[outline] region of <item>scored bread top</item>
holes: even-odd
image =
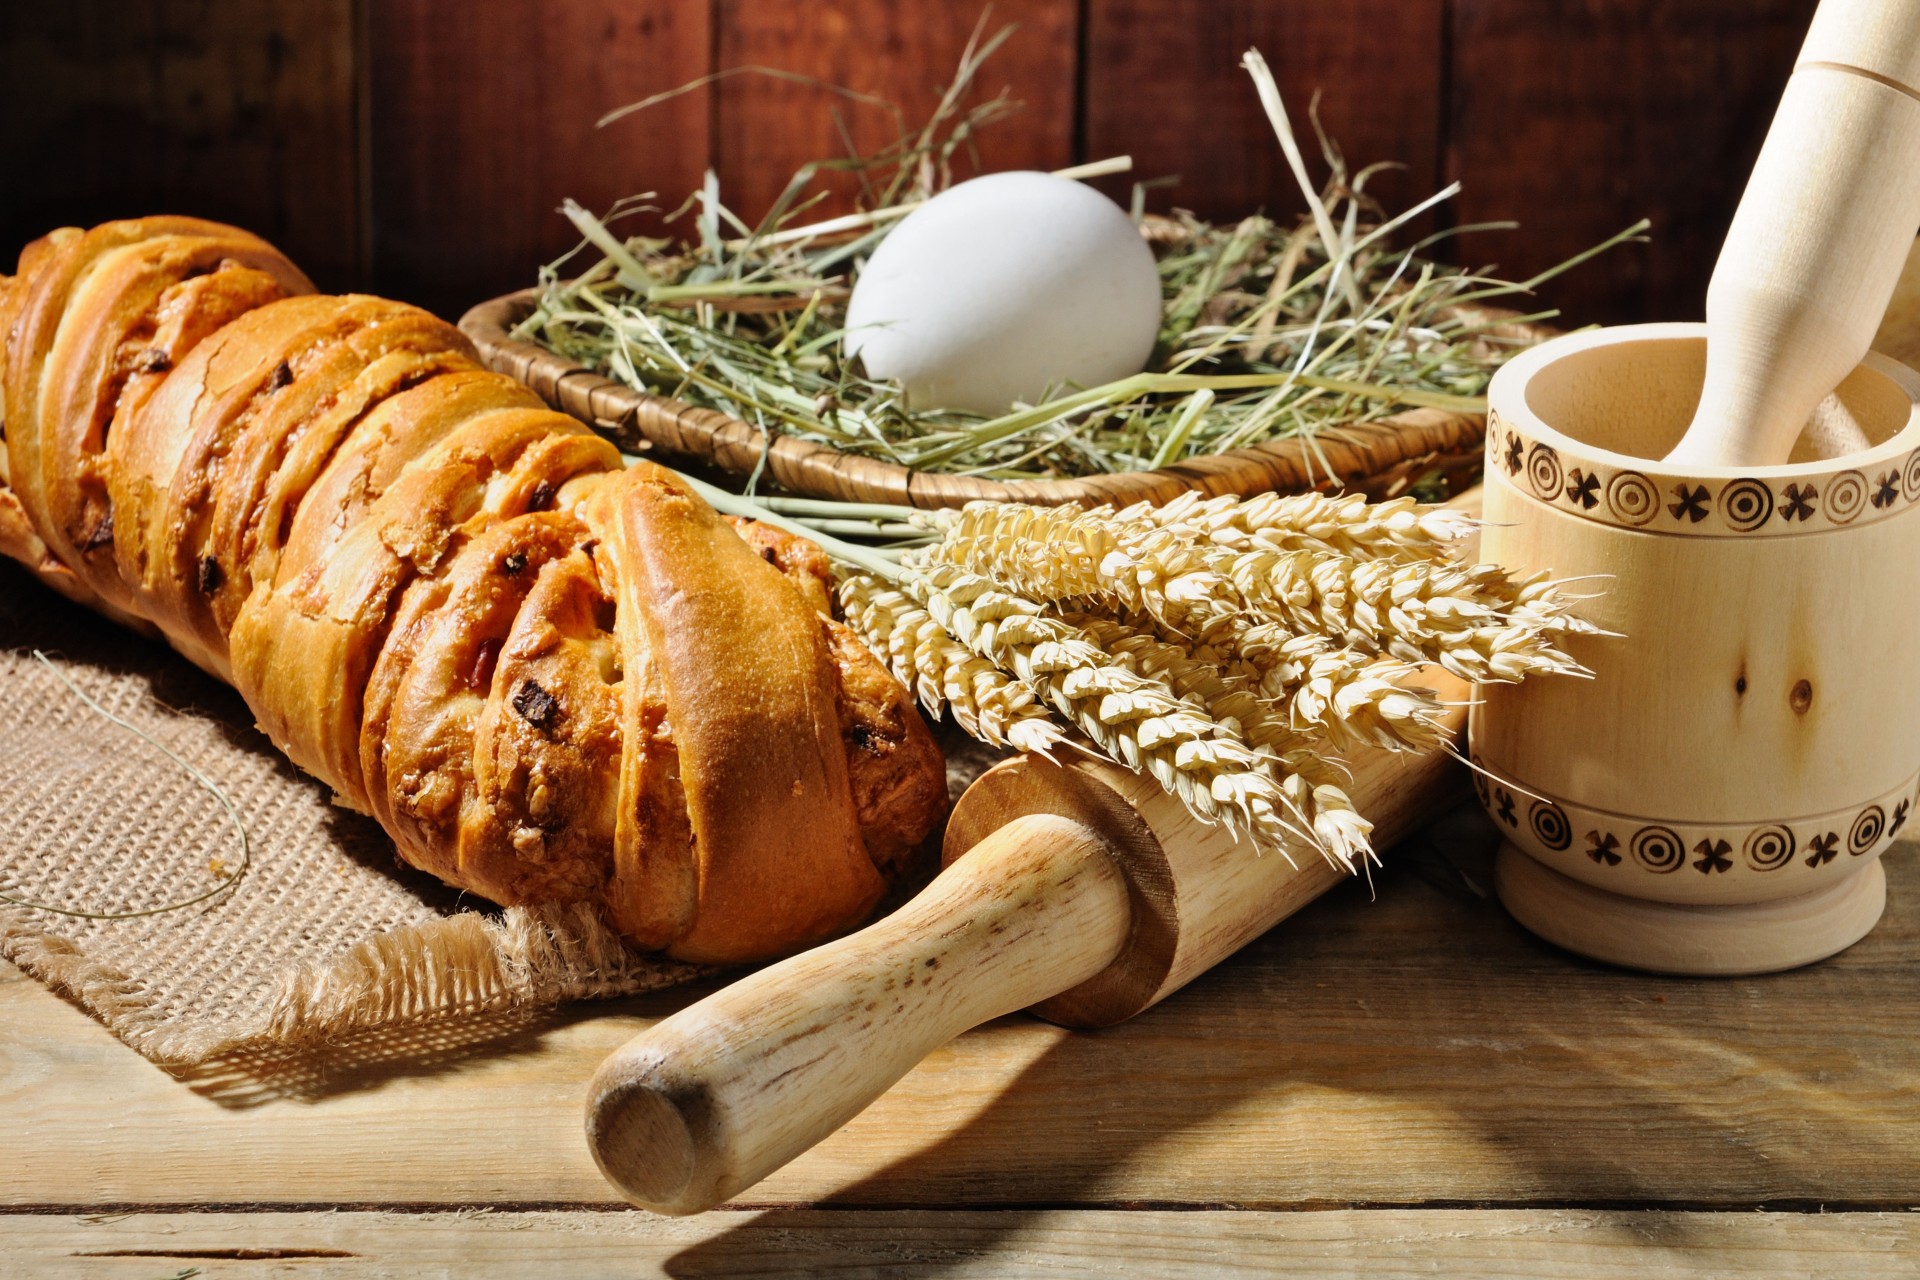
[[[196,219],[164,218],[109,223],[58,242],[40,258],[9,328],[5,418],[11,482],[48,549],[104,598],[125,607],[111,560],[112,528],[104,460],[110,428],[123,401],[137,407],[180,356],[231,316],[275,297],[312,292],[308,280],[266,242],[243,231]]]

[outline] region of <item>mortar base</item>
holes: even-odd
[[[1679,975],[1728,976],[1768,973],[1806,965],[1838,953],[1866,936],[1879,920],[1885,906],[1885,874],[1877,858],[1855,874],[1806,894],[1761,903],[1730,905],[1681,905],[1627,897],[1580,883],[1537,862],[1507,843],[1496,856],[1495,883],[1499,899],[1516,921],[1542,939],[1586,957],[1629,968]]]

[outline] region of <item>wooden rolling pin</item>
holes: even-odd
[[[604,1174],[630,1201],[657,1212],[683,1214],[710,1208],[756,1182],[844,1125],[931,1051],[968,1028],[1023,1007],[1067,1027],[1108,1026],[1142,1012],[1347,877],[1302,842],[1290,863],[1198,821],[1149,779],[1110,764],[1021,756],[989,770],[961,797],[948,826],[941,874],[907,906],[863,931],[761,970],[657,1024],[612,1055],[591,1081],[586,1122],[589,1145]],[[1448,806],[1459,795],[1465,772],[1445,755],[1370,751],[1354,757],[1351,795],[1384,848]],[[1450,730],[1459,729],[1468,688],[1435,668],[1421,678],[1453,706]]]
[[[1707,366],[1702,396],[1688,430],[1666,461],[1696,467],[1748,467],[1786,464],[1813,410],[1863,359],[1884,314],[1920,221],[1920,0],[1823,0],[1816,13],[1716,264],[1707,295]],[[1861,439],[1829,442],[1822,452],[1830,456],[1867,447]]]

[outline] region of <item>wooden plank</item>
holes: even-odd
[[[695,80],[708,70],[710,31],[707,4],[666,0],[576,0],[534,6],[513,0],[398,0],[367,5],[374,281],[381,292],[427,305],[451,318],[474,302],[533,283],[537,267],[572,246],[579,237],[557,209],[568,196],[599,212],[621,197],[656,190],[670,209],[698,184],[708,150],[708,101],[699,90],[596,130],[595,123],[605,112]]]
[[[0,162],[9,176],[0,210],[0,269],[10,270],[17,247],[57,226],[160,213],[194,214],[239,223],[275,241],[324,287],[349,288],[363,276],[354,68],[354,0],[158,0],[133,6],[115,0],[64,0],[57,4],[0,5]]]
[[[1643,216],[1653,219],[1652,244],[1620,250],[1543,290],[1543,297],[1580,323],[1700,318],[1706,281],[1813,10],[1813,0],[1458,0],[1452,5],[1449,175],[1464,181],[1459,220],[1518,219],[1521,230],[1477,235],[1461,250],[1467,261],[1499,263],[1506,277],[1520,280],[1599,241]]]
[[[1033,1210],[993,1212],[839,1211],[717,1212],[670,1220],[637,1212],[243,1213],[0,1216],[0,1246],[15,1274],[112,1278],[201,1265],[222,1276],[246,1262],[318,1278],[435,1274],[541,1278],[560,1274],[761,1277],[986,1277],[1151,1275],[1176,1280],[1230,1276],[1407,1277],[1452,1274],[1581,1280],[1804,1275],[1872,1278],[1910,1275],[1920,1240],[1920,1218],[1902,1213],[1760,1214],[1606,1211],[1340,1210],[1303,1213]]]
[[[1909,1042],[1920,1017],[1920,867],[1906,845],[1891,855],[1889,912],[1877,932],[1838,959],[1792,974],[1720,981],[1638,977],[1575,960],[1527,937],[1434,854],[1408,850],[1377,877],[1378,901],[1359,883],[1337,890],[1158,1008],[1109,1031],[1073,1034],[1020,1016],[995,1022],[940,1050],[841,1132],[749,1193],[756,1204],[918,1205],[1224,1203],[1258,1207],[1436,1203],[1894,1206],[1920,1203],[1920,1067]],[[181,1082],[134,1056],[90,1019],[13,970],[0,970],[0,1113],[9,1119],[0,1204],[608,1202],[580,1135],[585,1082],[606,1053],[697,990],[589,1007],[518,1025],[424,1030],[273,1071],[243,1062]],[[1445,836],[1456,850],[1480,837]]]
[[[755,74],[733,76],[716,87],[714,152],[723,200],[750,222],[763,215],[796,170],[806,163],[848,155],[848,137],[859,154],[869,154],[896,139],[901,128],[918,129],[932,113],[982,15],[980,5],[914,3],[910,0],[716,0],[716,68],[768,67],[793,72],[897,105],[900,115],[838,95],[823,87]],[[1022,109],[980,131],[973,153],[956,156],[955,179],[1003,169],[1064,167],[1072,162],[1077,14],[1075,0],[997,0],[985,14],[988,35],[1010,24],[1018,28],[979,73],[969,102],[984,102],[1002,91]],[[816,211],[823,217],[850,208],[858,184],[838,175],[823,183],[836,197]]]
[[[1132,153],[1139,179],[1178,173],[1180,185],[1153,193],[1149,208],[1185,207],[1213,221],[1235,221],[1261,208],[1291,217],[1306,208],[1240,60],[1247,48],[1258,47],[1272,66],[1317,182],[1327,173],[1309,123],[1309,107],[1318,92],[1320,118],[1353,169],[1382,160],[1405,164],[1405,172],[1376,175],[1367,186],[1395,210],[1436,191],[1441,144],[1442,0],[1358,0],[1336,5],[1307,0],[1263,0],[1222,6],[1202,0],[1089,0],[1086,48],[1085,130],[1088,155]]]

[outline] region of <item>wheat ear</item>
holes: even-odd
[[[1064,620],[1082,630],[1091,642],[1139,676],[1164,683],[1179,696],[1202,703],[1215,721],[1236,724],[1247,743],[1266,753],[1291,806],[1311,828],[1320,846],[1347,870],[1372,855],[1369,837],[1373,825],[1358,814],[1348,793],[1312,738],[1261,697],[1246,676],[1222,671],[1214,654],[1195,650],[1113,620],[1088,614],[1067,614]]]
[[[1283,815],[1298,810],[1263,756],[1247,743],[1236,725],[1213,720],[1199,703],[1180,698],[1164,685],[1138,675],[1102,651],[1078,629],[1046,613],[1043,604],[1003,589],[991,580],[947,564],[931,564],[902,584],[951,635],[977,654],[1016,674],[1114,760],[1150,775],[1200,819],[1249,835],[1258,848],[1286,855],[1289,835],[1319,842]]]
[[[1212,558],[1216,573],[1230,580],[1243,603],[1298,634],[1318,634],[1362,653],[1379,654],[1414,663],[1434,663],[1470,682],[1512,682],[1537,673],[1579,674],[1584,670],[1552,643],[1558,631],[1592,629],[1564,614],[1544,580],[1515,584],[1497,567],[1433,561],[1364,561],[1308,553],[1222,552]]]
[[[871,574],[855,573],[841,581],[839,594],[844,616],[873,652],[884,657],[900,682],[914,691],[929,714],[937,717],[946,706],[964,731],[993,746],[1049,754],[1065,737],[1030,687],[954,640],[931,615],[910,597]]]
[[[1263,619],[1299,635],[1319,635],[1368,655],[1383,655],[1414,663],[1434,662],[1470,681],[1513,681],[1536,672],[1578,673],[1581,669],[1552,643],[1560,632],[1593,630],[1567,614],[1545,579],[1515,582],[1496,566],[1463,564],[1449,559],[1358,559],[1325,552],[1234,549],[1193,540],[1178,523],[1161,528],[1132,508],[1127,511],[1023,508],[1006,504],[973,504],[933,553],[937,559],[994,577],[1027,594],[1047,600],[1094,599],[1155,618],[1163,627],[1250,656],[1243,636]]]
[[[1292,728],[1325,735],[1337,751],[1358,745],[1427,750],[1445,737],[1438,727],[1439,707],[1428,691],[1402,685],[1410,670],[1403,661],[1382,662],[1376,645],[1356,654],[1337,647],[1316,631],[1300,634],[1299,619],[1265,623],[1246,605],[1241,588],[1208,561],[1239,559],[1182,539],[1177,532],[1138,524],[1125,531],[1111,511],[972,504],[933,555],[1048,601],[1097,601],[1135,619],[1147,619],[1171,641],[1211,650],[1219,661],[1237,660],[1248,665],[1259,695],[1286,706]]]
[[[1264,623],[1236,633],[1230,666],[1247,677],[1257,695],[1282,708],[1293,729],[1322,736],[1336,752],[1363,745],[1395,750],[1430,750],[1446,740],[1442,707],[1432,690],[1407,682],[1419,669],[1419,665],[1342,648],[1320,635],[1297,635],[1282,627]]]

